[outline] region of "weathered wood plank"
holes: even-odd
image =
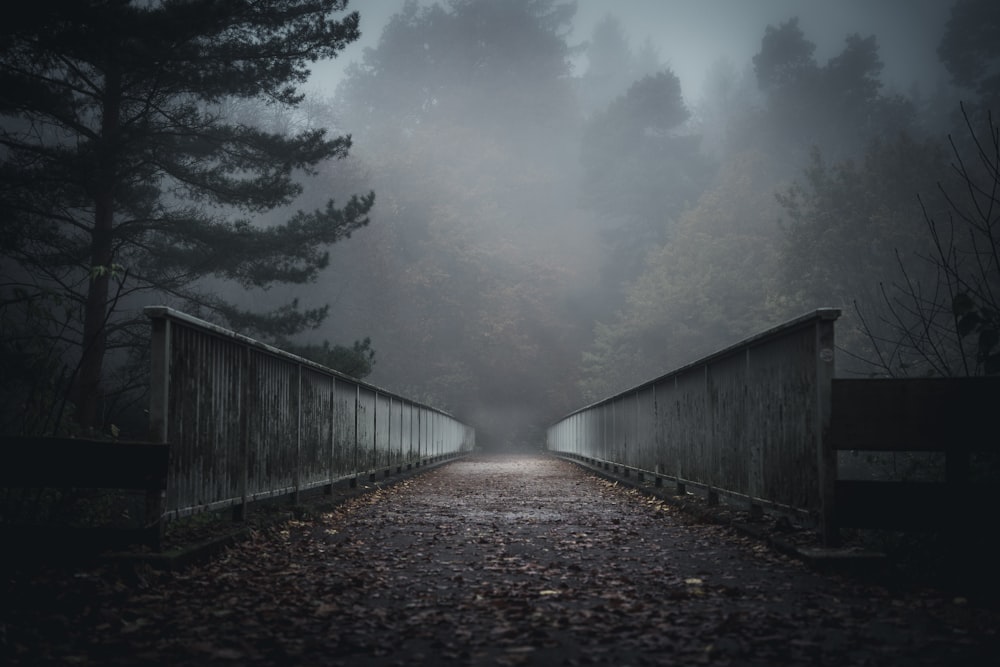
[[[396,454],[400,468],[404,458],[469,451],[474,445],[474,431],[440,410],[403,398],[255,340],[165,307],[149,307],[144,310],[153,321],[153,387],[151,413],[153,437],[172,442],[167,491],[168,518],[232,507],[240,517],[249,501],[285,495],[295,496],[302,490],[330,484],[336,479],[388,467]],[[388,419],[399,411],[399,424]]]
[[[554,451],[569,452],[677,479],[691,480],[710,488],[808,510],[817,510],[820,504],[820,463],[831,459],[823,449],[823,431],[829,420],[829,385],[833,362],[833,324],[840,312],[833,309],[820,309],[621,393],[572,412],[548,430],[548,447]],[[824,479],[833,480],[832,472],[824,468]]]

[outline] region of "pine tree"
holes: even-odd
[[[345,13],[348,0],[35,0],[8,14],[0,30],[0,249],[6,258],[0,262],[4,303],[41,301],[47,293],[76,309],[60,335],[71,338],[79,353],[74,393],[79,423],[93,428],[106,350],[120,343],[131,322],[118,311],[136,293],[148,291],[245,327],[279,327],[283,336],[320,322],[327,309],[299,310],[296,303],[264,315],[247,313],[197,285],[201,278],[222,278],[249,288],[311,281],[328,261],[327,247],[367,223],[374,195],[355,196],[338,208],[332,200],[316,210],[295,212],[283,225],[255,226],[253,217],[291,204],[302,190],[296,178],[315,173],[324,162],[348,155],[350,136],[330,137],[320,128],[282,135],[234,119],[229,110],[243,103],[267,104],[293,111],[303,98],[297,87],[309,76],[308,63],[336,56],[358,36],[359,13]]]

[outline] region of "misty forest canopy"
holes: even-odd
[[[366,167],[380,196],[377,227],[349,247],[335,252],[338,277],[368,272],[338,303],[363,330],[379,331],[380,351],[375,380],[413,392],[477,424],[484,442],[537,444],[541,425],[588,400],[596,400],[818,306],[842,308],[840,371],[890,373],[959,372],[961,364],[935,370],[919,360],[915,347],[881,369],[873,342],[893,336],[886,299],[895,285],[906,286],[896,252],[926,295],[953,311],[945,290],[935,293],[934,243],[926,219],[959,219],[937,186],[946,186],[958,206],[968,203],[956,186],[948,137],[968,137],[957,100],[984,105],[979,81],[949,69],[953,82],[903,90],[887,86],[878,35],[865,33],[861,14],[857,33],[845,33],[832,53],[820,58],[808,25],[792,15],[760,31],[757,52],[743,64],[720,60],[708,70],[702,98],[692,99],[670,67],[670,47],[627,34],[611,6],[584,43],[573,42],[571,2],[457,0],[434,3],[406,2],[340,83],[332,104],[359,144],[351,160]],[[947,64],[950,43],[966,48],[956,31],[989,31],[992,3],[960,1],[942,43],[922,45]],[[982,372],[975,333],[960,340],[972,355],[968,372]],[[969,59],[978,63],[999,40],[978,40]],[[335,338],[353,335],[343,319],[328,323]],[[854,302],[865,308],[874,337],[865,336]],[[852,354],[877,363],[855,364]]]
[[[301,99],[299,89],[311,58],[333,56],[357,36],[358,17],[336,2],[41,3],[3,32],[4,206],[4,328],[12,328],[10,313],[27,314],[55,339],[115,350],[137,334],[132,320],[142,289],[320,360],[349,364],[383,386],[446,409],[477,427],[479,443],[500,447],[539,446],[545,425],[585,402],[602,398],[819,306],[840,307],[838,372],[892,375],[996,373],[1000,348],[996,189],[1000,144],[991,115],[1000,93],[1000,5],[989,0],[954,0],[939,43],[917,44],[944,65],[949,80],[899,88],[888,85],[878,34],[866,33],[865,16],[821,58],[806,10],[759,30],[756,52],[744,62],[715,61],[696,100],[668,63],[685,55],[625,30],[612,2],[584,41],[575,41],[575,3],[555,0],[408,0],[345,72],[331,98]],[[370,219],[375,223],[347,244],[330,245]],[[379,364],[374,367],[369,333],[378,342]],[[352,194],[377,190],[380,204]],[[353,347],[332,346],[322,340],[357,340]]]
[[[292,205],[302,190],[299,178],[313,174],[328,161],[346,157],[352,141],[315,127],[280,133],[240,120],[234,110],[251,107],[281,109],[291,115],[304,98],[299,90],[315,60],[335,57],[358,36],[359,14],[345,12],[345,0],[190,0],[85,2],[77,0],[38,0],[9,13],[0,29],[0,160],[0,208],[3,218],[0,302],[4,363],[15,377],[18,366],[26,378],[62,367],[62,379],[71,379],[77,419],[85,427],[101,426],[98,399],[108,383],[106,363],[115,351],[146,346],[138,308],[155,299],[263,336],[286,336],[319,324],[328,315],[325,308],[301,310],[294,301],[266,313],[243,311],[219,296],[205,279],[227,280],[248,289],[314,281],[329,259],[327,248],[367,223],[374,195],[352,197],[339,207],[331,199],[311,210],[291,211],[280,224],[258,225],[260,215]],[[31,401],[46,401],[42,390]],[[20,405],[28,413],[41,407]]]

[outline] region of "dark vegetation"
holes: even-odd
[[[209,279],[233,282],[248,290],[312,282],[329,260],[327,247],[367,224],[374,195],[354,196],[338,208],[331,198],[311,211],[291,211],[281,224],[260,225],[260,214],[289,206],[302,191],[301,177],[317,175],[330,160],[346,158],[351,137],[329,137],[321,126],[278,132],[253,116],[279,109],[291,115],[304,99],[296,88],[307,79],[309,61],[333,57],[358,36],[358,13],[343,14],[344,0],[286,0],[263,5],[247,2],[35,3],[5,20],[0,43],[0,113],[2,117],[0,209],[5,217],[0,268],[0,320],[4,358],[19,359],[5,383],[4,414],[28,417],[3,426],[29,433],[65,430],[69,416],[77,429],[106,434],[117,417],[116,400],[143,387],[142,352],[148,328],[138,308],[153,301],[166,302],[258,335],[290,335],[316,326],[329,314],[326,306],[301,310],[295,300],[264,313],[237,308]],[[31,406],[17,411],[18,394]]]
[[[190,22],[200,3],[75,5],[63,19],[44,2],[5,24],[3,55],[3,224],[0,295],[3,431],[21,433],[143,431],[146,329],[139,306],[163,301],[445,408],[479,427],[482,442],[501,448],[538,446],[541,426],[574,408],[818,306],[841,307],[839,372],[901,375],[991,373],[997,366],[994,103],[997,98],[995,8],[983,0],[958,0],[938,44],[913,45],[936,53],[951,79],[901,90],[886,87],[878,35],[847,34],[834,54],[821,61],[807,26],[794,17],[764,29],[757,52],[747,63],[718,62],[708,70],[701,99],[691,100],[669,63],[669,45],[637,44],[611,14],[581,43],[572,38],[574,6],[553,1],[406,3],[347,70],[332,98],[302,96],[309,61],[336,56],[358,36],[359,17],[340,2],[303,0],[244,15],[234,8]],[[270,41],[273,50],[243,50],[245,41]],[[369,221],[375,222],[349,243],[332,245]],[[353,191],[380,191],[380,206]]]
[[[995,9],[985,2],[958,2],[940,43],[921,45],[947,66],[952,82],[902,90],[885,85],[878,35],[847,34],[832,56],[819,60],[805,25],[792,18],[765,29],[757,54],[747,64],[719,62],[709,71],[702,100],[690,101],[667,61],[672,54],[631,43],[621,24],[609,15],[582,45],[569,39],[572,13],[556,2],[487,3],[471,0],[425,7],[412,2],[390,20],[377,43],[349,68],[333,102],[360,145],[351,159],[369,166],[375,187],[384,196],[371,231],[341,251],[338,278],[378,269],[340,297],[343,308],[378,333],[380,352],[375,381],[409,388],[477,425],[483,441],[497,447],[537,447],[540,426],[569,411],[819,306],[840,307],[838,373],[869,375],[977,374],[989,371],[974,347],[991,342],[990,307],[984,303],[960,324],[930,314],[971,308],[962,296],[938,287],[933,260],[937,244],[928,219],[947,226],[965,279],[995,285],[998,270],[991,249],[990,175],[973,137],[988,151],[995,128],[988,118],[992,80],[981,65],[996,58],[990,40],[967,42],[954,35],[986,30]],[[961,339],[972,363],[931,366],[897,350],[900,335],[920,331],[927,316],[953,356]],[[979,262],[966,254],[977,205]],[[907,289],[920,296],[921,308],[898,306]],[[980,164],[965,176],[951,165]]]
[[[152,665],[285,664],[379,665],[414,664],[492,664],[503,665],[740,664],[991,665],[997,650],[997,612],[940,590],[817,573],[725,527],[692,520],[673,505],[593,477],[563,460],[521,457],[475,458],[451,464],[423,476],[278,525],[263,526],[210,562],[177,571],[109,567],[81,568],[70,579],[44,567],[38,576],[3,580],[0,653],[8,664]]]
[[[0,27],[0,427],[5,433],[143,435],[148,338],[140,306],[165,302],[450,411],[478,428],[480,443],[500,451],[539,447],[544,426],[566,412],[819,306],[840,307],[838,371],[844,374],[910,376],[996,374],[1000,344],[1000,268],[997,234],[999,8],[991,0],[955,0],[936,52],[950,77],[937,88],[889,89],[877,35],[847,34],[830,58],[818,58],[812,30],[792,16],[763,30],[757,53],[746,63],[717,62],[708,72],[701,100],[692,100],[670,65],[670,45],[636,47],[614,15],[600,22],[585,44],[572,40],[573,5],[549,0],[406,2],[325,100],[300,96],[311,59],[337,56],[358,37],[358,19],[342,1],[79,3],[33,1]],[[922,461],[872,457],[865,474],[904,477],[925,474]],[[911,555],[913,536],[871,538]],[[987,459],[977,470],[995,475],[997,465]]]

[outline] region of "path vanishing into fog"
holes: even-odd
[[[448,665],[987,665],[998,655],[996,616],[932,592],[894,592],[846,578],[821,575],[721,526],[699,524],[671,506],[596,477],[566,461],[549,457],[475,457],[453,462],[374,493],[352,499],[327,514],[264,531],[208,563],[176,573],[152,574],[137,586],[112,585],[97,573],[79,575],[73,587],[20,592],[23,606],[5,620],[5,652],[14,664],[245,665]]]

